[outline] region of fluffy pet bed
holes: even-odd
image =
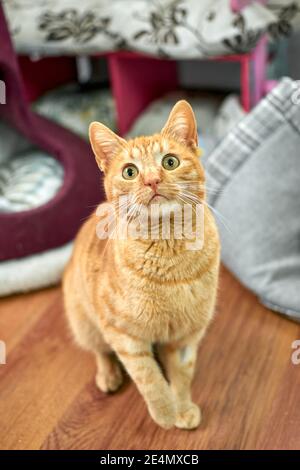
[[[33,105],[33,109],[38,113],[70,130],[86,140],[88,139],[88,132],[89,124],[93,121],[98,121],[103,123],[116,132],[116,112],[114,100],[111,91],[106,88],[93,89],[82,91],[77,83],[71,83],[55,89],[47,93],[36,101]]]
[[[36,148],[27,140],[13,129],[0,120],[0,136],[5,136],[4,141],[0,149],[0,214],[18,212],[32,209],[47,203],[56,195],[63,185],[64,175],[64,169],[60,162],[47,153]]]

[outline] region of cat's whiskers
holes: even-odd
[[[176,188],[177,187],[189,189],[195,189],[204,190],[209,193],[214,193],[218,194],[223,192],[222,191],[221,189],[203,184],[197,181],[191,180],[188,181],[186,180],[182,181],[178,181],[175,183],[165,183],[168,187],[172,187]]]
[[[204,204],[208,206],[211,211],[215,214],[216,218],[221,222],[227,231],[231,234],[233,233],[232,229],[227,225],[228,221],[218,210],[210,205],[205,201]]]
[[[228,222],[224,216],[207,202],[208,201],[202,200],[196,196],[194,194],[187,191],[182,191],[182,194],[188,199],[198,203],[204,204],[212,211],[228,232],[232,233],[232,232],[231,228],[227,225]]]
[[[114,238],[116,232],[119,228],[117,221],[117,217],[121,214],[117,211],[120,211],[124,209],[124,208],[128,208],[129,204],[130,204],[129,208],[126,213],[127,220],[126,223],[126,231],[130,222],[130,220],[128,223],[128,217],[131,217],[132,214],[135,215],[137,207],[138,209],[140,205],[136,202],[135,202],[137,199],[138,193],[132,196],[132,201],[129,203],[127,199],[120,204],[119,201],[112,201],[112,203],[116,212],[115,213],[108,222],[108,226],[107,224],[108,230],[112,223],[116,224],[115,225],[113,229],[109,234],[105,247],[102,253],[103,257],[110,243]]]

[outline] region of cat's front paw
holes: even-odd
[[[97,372],[96,377],[96,384],[99,389],[103,392],[107,393],[111,393],[117,391],[121,386],[123,382],[123,376],[121,368],[117,362],[112,362],[111,366],[108,370]]]
[[[201,421],[201,411],[198,405],[194,404],[195,403],[191,403],[178,412],[175,424],[177,428],[186,429],[194,429],[198,427]]]
[[[176,417],[176,409],[174,401],[170,400],[167,403],[161,404],[158,406],[149,405],[149,412],[153,420],[161,427],[167,430],[171,428],[175,425]]]

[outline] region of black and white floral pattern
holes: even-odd
[[[97,17],[94,13],[89,11],[81,14],[74,9],[67,9],[57,13],[47,11],[40,16],[38,24],[38,29],[45,31],[46,36],[45,37],[46,41],[62,41],[66,39],[71,38],[80,43],[88,42],[99,33],[106,33],[110,22],[110,18],[103,18]]]
[[[87,43],[98,35],[105,35],[114,42],[115,46],[120,48],[125,46],[126,44],[123,38],[117,33],[110,29],[111,18],[99,16],[91,11],[85,11],[81,13],[73,9],[67,9],[56,13],[49,11],[42,13],[38,20],[38,30],[45,31],[45,41],[62,41],[70,39],[79,44]]]
[[[137,40],[144,38],[150,42],[156,44],[179,44],[179,38],[177,28],[184,25],[187,14],[187,11],[183,4],[182,0],[175,0],[167,4],[160,4],[154,9],[149,11],[147,16],[136,16],[143,24],[143,29],[138,30],[134,35],[134,39]]]
[[[240,13],[232,13],[229,0],[86,0],[3,0],[6,13],[17,50],[22,53],[38,53],[43,55],[76,54],[86,54],[104,52],[125,48],[151,54],[180,59],[197,58],[226,54],[246,52],[252,49],[264,33],[268,31],[270,35],[275,37],[288,34],[300,16],[300,0],[270,0],[265,7],[255,1]]]
[[[275,39],[281,36],[288,36],[293,30],[293,20],[299,16],[300,12],[300,2],[296,1],[290,2],[279,2],[275,3],[271,2],[268,7],[276,14],[278,21],[270,25],[268,30],[270,35]]]
[[[238,28],[239,32],[234,36],[230,39],[224,39],[223,44],[230,50],[234,53],[238,54],[246,52],[250,50],[255,47],[264,32],[261,28],[254,29],[247,27],[244,17],[242,13],[237,13],[233,19],[233,25]]]

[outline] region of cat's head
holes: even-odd
[[[118,136],[101,123],[93,122],[90,126],[90,140],[99,167],[105,174],[104,184],[108,202],[115,202],[120,196],[129,195],[134,202],[148,206],[155,202],[161,204],[192,202],[193,196],[204,200],[204,172],[199,157],[197,126],[192,107],[183,99],[174,106],[165,125],[160,133],[147,137],[138,137],[128,141]]]

